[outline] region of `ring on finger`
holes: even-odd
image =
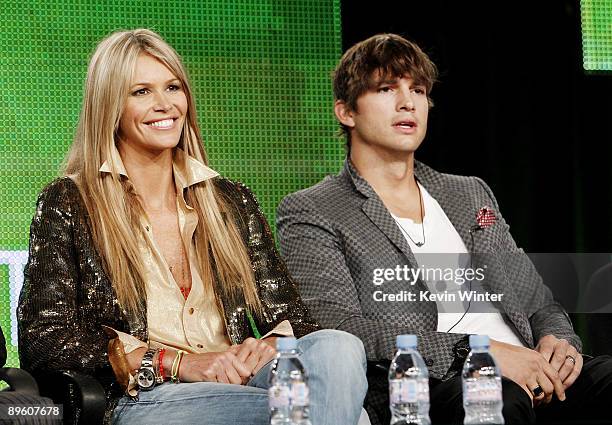
[[[572,356],[571,355],[567,355],[566,358],[566,360],[568,360],[572,362],[572,364],[575,364],[576,363],[576,359]]]
[[[545,392],[539,384],[538,386],[531,390],[534,397],[538,397]]]

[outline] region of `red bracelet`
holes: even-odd
[[[158,360],[158,364],[159,374],[161,378],[162,383],[165,379],[163,364],[163,358],[166,351],[166,349],[162,349],[159,351]]]

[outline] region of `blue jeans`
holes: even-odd
[[[123,396],[114,412],[113,424],[193,424],[220,425],[224,424],[269,425],[268,398],[268,374],[272,363],[268,363],[245,385],[236,385],[211,382],[183,383],[177,384],[167,383],[157,386],[152,391],[140,392],[138,402]],[[351,334],[334,330],[321,330],[298,339],[298,348],[302,352],[301,358],[309,378],[310,396],[310,417],[313,425],[354,425],[358,422],[367,387],[365,352],[361,341]]]

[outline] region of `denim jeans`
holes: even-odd
[[[121,398],[113,417],[113,424],[154,424],[265,425],[269,423],[268,400],[268,374],[271,366],[270,362],[264,367],[245,385],[236,385],[211,382],[183,383],[177,384],[167,383],[157,386],[150,391],[140,391],[138,401],[133,401],[127,397]],[[310,417],[313,425],[354,425],[358,423],[367,387],[365,352],[361,341],[351,334],[334,330],[321,330],[298,339],[298,347],[309,379],[310,395]]]

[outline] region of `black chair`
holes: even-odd
[[[592,352],[595,355],[612,354],[612,263],[603,266],[594,273],[589,280],[585,300],[585,310],[587,314],[588,334]]]
[[[37,397],[40,395],[38,385],[34,378],[26,371],[18,368],[6,367],[2,367],[0,370],[0,381],[4,381],[9,387],[2,392],[13,392],[28,396]]]
[[[0,370],[0,380],[8,384],[8,388],[0,389],[0,424],[47,425],[57,425],[62,423],[61,417],[56,412],[54,417],[52,413],[53,401],[39,395],[37,383],[29,373],[22,369],[9,367],[2,367]],[[33,416],[35,415],[23,415],[10,413],[10,407],[24,407],[26,408],[30,407],[49,408],[49,415]]]
[[[34,375],[39,386],[41,395],[52,399],[55,404],[62,404],[64,408],[64,424],[81,424],[94,425],[103,423],[106,402],[104,390],[102,386],[96,379],[91,376],[68,370],[62,370],[41,374]]]
[[[2,406],[0,417],[0,423],[35,424],[57,424],[61,422],[57,417],[51,416],[8,416],[8,406],[29,406],[52,407],[53,402],[49,399],[40,396],[38,384],[32,376],[26,371],[22,369],[10,367],[4,367],[7,357],[5,339],[0,327],[0,370],[0,381],[2,381],[8,386],[0,391],[0,406]]]
[[[103,424],[105,408],[105,393],[101,384],[93,377],[72,371],[63,370],[40,374],[31,375],[24,370],[16,368],[4,368],[0,369],[0,379],[9,385],[8,392],[12,392],[11,396],[22,401],[18,404],[33,404],[38,400],[51,405],[51,399],[55,405],[60,403],[63,407],[63,422],[67,424]],[[6,352],[4,336],[0,327],[0,365],[4,365],[6,358]],[[26,403],[28,399],[32,401]]]
[[[9,392],[13,392],[35,397],[39,396],[39,389],[37,383],[31,375],[25,371],[17,368],[5,367],[7,357],[6,342],[1,327],[0,329],[0,381],[4,381],[9,387],[3,391]]]

